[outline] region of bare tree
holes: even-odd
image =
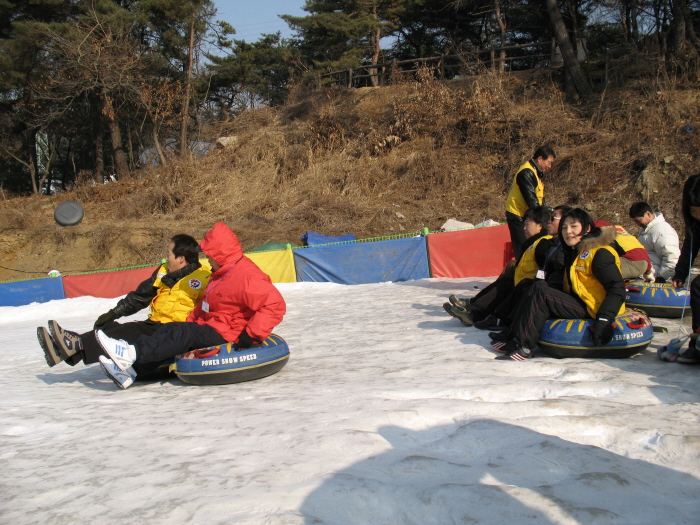
[[[126,106],[133,112],[142,112],[150,118],[154,127],[158,128],[157,121],[166,119],[157,105],[165,102],[169,111],[174,111],[171,102],[157,97],[148,97],[148,85],[152,77],[149,72],[150,57],[131,36],[132,25],[122,12],[99,13],[92,8],[70,30],[59,33],[50,28],[45,29],[51,41],[49,51],[53,56],[57,71],[48,84],[39,88],[42,97],[53,101],[56,105],[56,110],[43,116],[46,123],[63,115],[83,96],[99,106],[98,128],[101,120],[108,130],[116,175],[120,178],[129,176],[129,165],[120,125],[120,108]],[[101,171],[102,167],[99,157],[102,153],[101,138],[95,137],[95,171]],[[161,149],[155,133],[156,149]],[[134,114],[127,114],[128,119]]]
[[[587,80],[579,63],[557,2],[556,0],[546,0],[547,9],[554,32],[556,41],[560,49],[564,63],[566,72],[580,98],[585,99],[590,97],[593,92]]]

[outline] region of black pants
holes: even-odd
[[[507,322],[512,322],[513,320],[514,313],[520,301],[526,294],[530,287],[534,284],[535,280],[534,279],[524,278],[513,289],[511,293],[500,302],[494,312],[495,317]]]
[[[514,261],[510,261],[506,266],[499,277],[495,281],[484,288],[471,300],[471,304],[476,306],[475,310],[486,315],[493,313],[498,304],[511,292],[514,286],[515,265]]]
[[[521,217],[506,211],[506,220],[510,233],[513,251],[516,259],[519,260],[523,253],[523,245],[526,240],[524,229],[524,221]]]
[[[115,339],[122,339],[133,345],[141,335],[152,335],[161,325],[161,323],[148,320],[124,323],[112,322],[107,323],[99,328],[108,336]],[[83,346],[82,355],[82,360],[86,365],[98,362],[100,356],[105,355],[96,339],[94,330],[79,335]]]
[[[692,314],[692,328],[695,333],[700,327],[700,278],[695,277],[692,281],[689,287],[691,296],[690,303]]]
[[[505,298],[507,298],[514,288],[514,280],[512,276],[505,277],[501,276],[494,282],[484,289],[485,293],[480,297],[478,296],[470,302],[477,306],[478,310],[486,314],[492,314]]]
[[[100,328],[107,336],[117,339],[122,339],[133,345],[141,336],[149,336],[156,332],[162,323],[148,320],[123,323],[113,322],[107,323]],[[105,354],[96,339],[94,330],[79,335],[84,349],[66,361],[73,360],[69,364],[73,365],[81,359],[86,365],[98,362],[100,356]],[[141,364],[135,362],[133,366],[137,374],[137,380],[153,380],[166,378],[169,374],[167,367],[161,368],[159,362]]]
[[[528,288],[527,292],[519,303],[514,312],[512,328],[515,338],[525,347],[532,349],[539,338],[540,332],[549,318],[590,318],[585,305],[579,298],[562,291],[550,288],[544,280],[536,280],[534,284]]]
[[[171,358],[188,351],[228,343],[213,327],[190,322],[172,322],[161,325],[153,334],[140,336],[135,344],[137,352],[137,360],[135,364],[160,363]]]

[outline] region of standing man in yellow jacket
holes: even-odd
[[[535,152],[532,158],[521,166],[517,171],[507,198],[506,207],[506,218],[510,233],[514,253],[517,260],[521,257],[523,244],[526,240],[523,228],[524,224],[523,217],[528,209],[541,205],[544,201],[544,189],[543,174],[551,168],[556,157],[553,149],[547,146],[541,146]]]
[[[94,330],[100,329],[112,337],[134,342],[142,335],[152,335],[163,323],[184,322],[201,299],[209,281],[211,272],[207,263],[207,269],[199,263],[198,242],[187,234],[178,234],[171,239],[167,249],[166,262],[156,269],[151,276],[118,302],[116,306],[98,317],[92,331],[81,334],[64,329],[55,321],[48,321],[49,329],[38,327],[37,337],[50,367],[64,361],[72,366],[81,361],[86,365],[98,362],[100,355],[105,355],[96,339]],[[118,323],[116,319],[132,315],[149,306],[151,311],[147,320]],[[139,370],[142,379],[147,379],[156,372],[157,366]]]

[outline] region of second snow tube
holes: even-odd
[[[669,318],[679,318],[682,316],[683,308],[690,306],[690,291],[686,288],[677,289],[670,283],[652,283],[641,280],[633,280],[626,283],[627,290],[625,304],[632,308],[642,309],[647,315],[652,317]]]
[[[615,319],[613,338],[607,345],[595,346],[592,341],[590,328],[595,324],[595,319],[551,319],[547,321],[541,332],[537,345],[548,354],[557,358],[610,358],[617,359],[628,358],[643,351],[649,344],[653,336],[653,327],[648,317],[642,312],[634,310],[628,310],[625,315],[619,316]]]
[[[236,383],[259,379],[276,373],[286,365],[290,354],[287,343],[279,335],[271,334],[260,344],[240,351],[236,350],[234,342],[222,345],[191,351],[176,357],[171,368],[181,380],[186,383],[198,385],[218,385]]]

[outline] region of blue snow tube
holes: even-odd
[[[616,359],[627,358],[643,351],[649,344],[653,336],[653,327],[648,317],[642,312],[628,309],[625,315],[616,317],[613,338],[608,344],[601,346],[594,346],[591,337],[591,328],[595,324],[595,319],[551,319],[547,321],[540,334],[538,346],[551,356],[558,358],[611,358]]]
[[[669,318],[680,318],[684,307],[690,307],[690,293],[687,288],[677,289],[670,283],[651,283],[640,280],[633,280],[626,283],[627,290],[625,303],[630,307],[643,310],[646,314],[652,317]]]
[[[236,350],[234,342],[222,345],[191,351],[176,357],[171,368],[181,380],[186,383],[198,385],[216,385],[236,383],[259,379],[276,373],[286,365],[290,354],[287,343],[277,334],[272,334],[260,344],[240,351]]]

